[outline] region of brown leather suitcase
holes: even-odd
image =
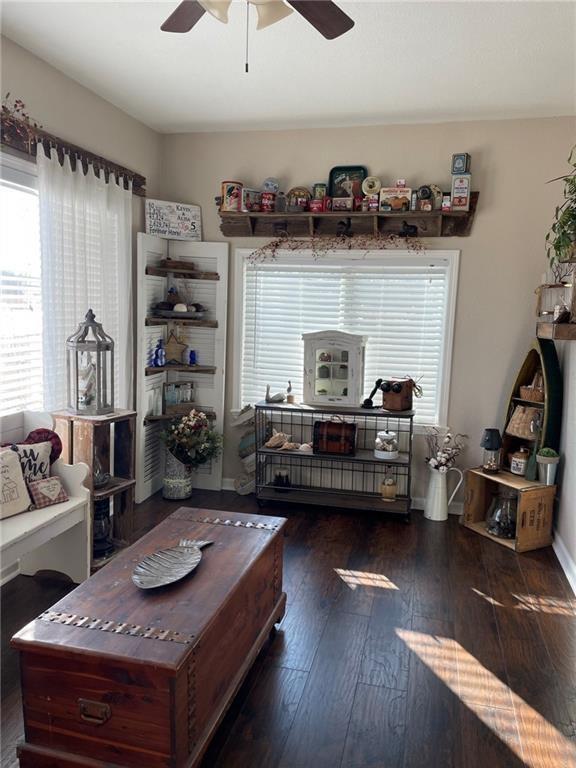
[[[185,768],[196,767],[210,739],[274,624],[282,619],[286,598],[282,590],[283,518],[186,508],[180,509],[12,638],[20,654],[26,741],[18,749],[21,768]],[[147,554],[177,544],[181,538],[211,540],[196,570],[179,582],[156,590],[140,590],[131,581],[132,568]]]

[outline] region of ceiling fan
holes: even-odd
[[[257,29],[262,29],[281,20],[294,10],[302,16],[327,39],[335,39],[349,30],[354,26],[354,21],[330,0],[270,0],[247,0],[256,7],[258,18]],[[207,11],[221,22],[228,23],[228,13],[232,0],[184,0],[160,27],[162,31],[181,33],[189,32]]]

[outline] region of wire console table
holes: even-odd
[[[386,512],[404,515],[409,520],[411,505],[411,472],[414,411],[394,412],[376,408],[372,409],[268,403],[262,402],[255,405],[256,469],[256,495],[259,506],[272,501],[301,503]],[[329,421],[335,418],[356,424],[357,441],[355,455],[348,456],[266,448],[265,444],[275,430],[287,434],[293,442],[312,443],[314,423],[318,421]],[[374,445],[377,432],[385,430],[397,433],[399,456],[394,460],[385,460],[374,457]],[[385,477],[393,477],[397,485],[396,500],[384,500],[381,495],[380,486]],[[277,478],[284,479],[285,483],[279,483]]]

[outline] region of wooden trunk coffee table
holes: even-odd
[[[198,764],[208,743],[274,624],[283,617],[286,597],[282,590],[283,534],[285,519],[183,507],[13,637],[12,643],[20,653],[25,731],[25,741],[18,749],[21,768],[116,768],[191,768]],[[177,544],[181,538],[213,541],[195,571],[178,583],[153,590],[139,590],[130,580],[134,566],[146,555]]]

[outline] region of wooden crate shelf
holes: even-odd
[[[153,375],[158,373],[171,371],[204,374],[216,374],[216,366],[189,365],[181,364],[174,364],[161,367],[146,367],[145,372],[146,376]]]
[[[549,339],[561,341],[567,341],[576,340],[576,323],[537,323],[537,337],[541,339]]]
[[[170,275],[175,278],[182,278],[192,280],[197,280],[216,281],[220,280],[219,274],[214,272],[203,272],[195,269],[173,268],[161,266],[147,266],[145,270],[146,275],[158,276],[165,277]]]
[[[90,491],[91,499],[91,513],[94,514],[94,504],[105,499],[113,499],[112,531],[112,539],[125,546],[131,541],[135,531],[134,490],[136,482],[135,477],[135,433],[136,411],[120,410],[101,416],[78,415],[63,411],[53,413],[55,429],[62,441],[63,447],[62,458],[68,463],[84,462],[90,469],[85,483]],[[98,462],[103,472],[109,472],[113,476],[103,488],[94,488],[93,475]]]
[[[111,497],[135,485],[135,479],[131,479],[113,476],[107,484],[103,488],[94,489],[93,494],[93,499],[98,500]]]
[[[524,552],[550,545],[552,541],[553,508],[556,486],[547,486],[535,481],[530,481],[506,471],[502,471],[497,474],[486,474],[480,468],[466,470],[466,481],[464,507],[461,524],[479,534],[516,552]],[[491,535],[486,529],[486,518],[492,499],[497,495],[499,485],[517,491],[517,511],[516,534],[515,539],[505,539]]]
[[[424,212],[413,211],[399,212],[336,212],[312,213],[308,212],[288,213],[276,213],[220,212],[221,232],[227,237],[271,237],[286,233],[290,236],[332,236],[338,233],[342,221],[349,222],[352,234],[397,234],[402,230],[404,222],[418,227],[417,237],[439,237],[468,236],[471,231],[479,197],[479,192],[472,192],[470,210],[445,213],[440,211]]]
[[[204,328],[218,328],[218,322],[211,320],[202,320],[171,318],[147,317],[145,321],[146,326],[165,326],[172,323],[182,326]]]

